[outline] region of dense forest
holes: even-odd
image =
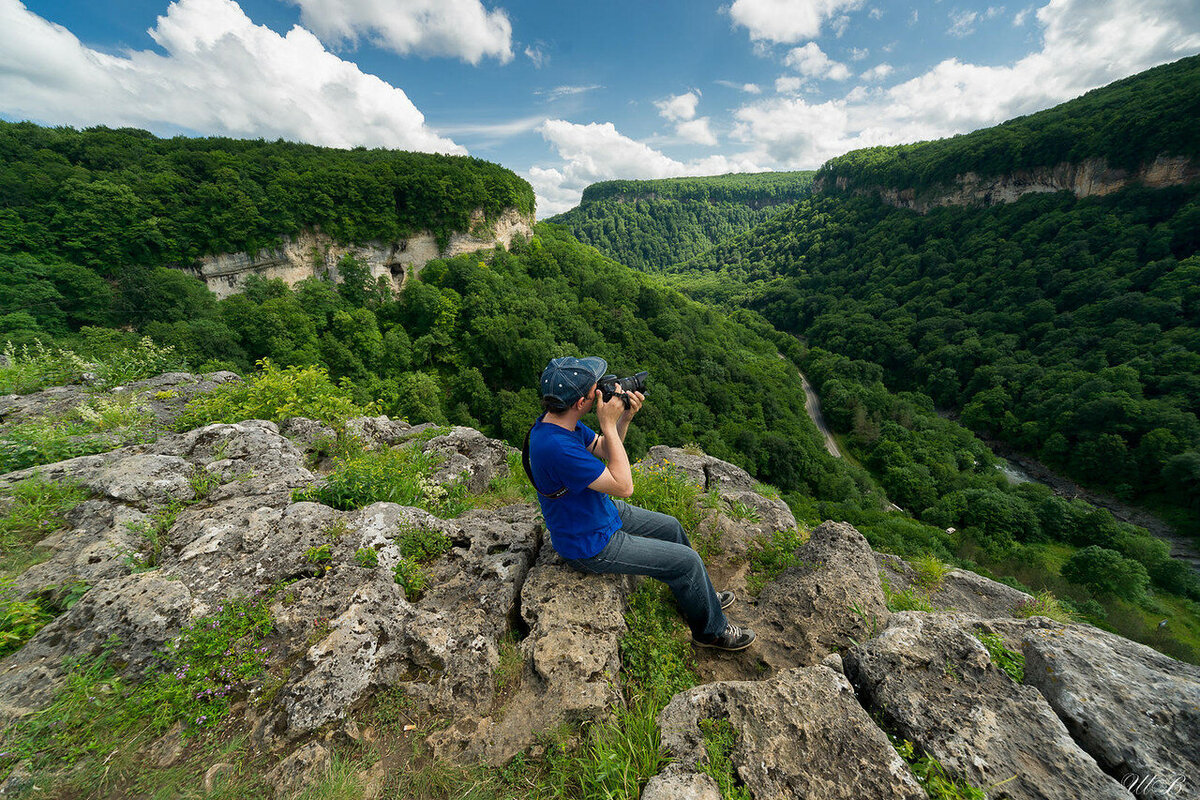
[[[97,127],[81,131],[0,121],[0,252],[30,254],[51,270],[66,262],[115,278],[131,267],[190,263],[202,254],[260,249],[305,229],[319,229],[341,243],[381,238],[389,241],[428,229],[444,242],[453,231],[467,231],[476,208],[492,219],[511,206],[531,216],[535,203],[531,186],[509,170],[476,158],[360,148],[347,150],[292,143],[210,138],[159,138],[140,130]]]
[[[840,180],[847,189],[880,187],[922,189],[952,184],[956,176],[969,172],[984,176],[997,176],[1020,170],[1096,158],[1104,159],[1110,166],[1131,170],[1154,161],[1159,155],[1200,157],[1200,56],[1193,56],[1121,80],[1045,111],[1019,117],[993,127],[938,141],[857,150],[826,162],[817,173],[816,184],[829,191]]]
[[[1015,203],[983,210],[944,207],[922,216],[868,199],[815,198],[801,203],[754,230],[679,268],[696,297],[750,304],[781,329],[805,336],[812,345],[880,365],[890,388],[928,393],[940,408],[960,410],[964,424],[982,434],[1000,438],[1081,480],[1127,499],[1167,504],[1179,510],[1178,521],[1194,532],[1200,498],[1200,196],[1195,188],[1154,191],[1132,189],[1103,198],[1077,199],[1069,193],[1029,196]]]
[[[786,172],[638,181],[609,181],[591,185],[584,191],[580,206],[547,220],[564,225],[574,236],[621,263],[643,270],[652,270],[701,254],[719,242],[748,230],[809,193],[813,172]]]

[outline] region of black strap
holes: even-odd
[[[567,494],[568,490],[565,486],[559,490],[551,494],[547,494],[541,491],[534,480],[531,469],[531,465],[529,455],[529,447],[530,437],[532,430],[532,426],[525,436],[522,451],[522,463],[527,476],[531,484],[540,495],[549,499],[557,499]],[[537,422],[541,422],[542,417],[539,417]]]

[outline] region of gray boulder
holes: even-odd
[[[876,558],[883,580],[887,581],[891,591],[896,592],[911,589],[927,597],[932,606],[940,610],[952,611],[985,618],[1011,616],[1016,608],[1034,600],[1027,593],[966,570],[952,569],[943,578],[940,585],[931,590],[918,584],[916,570],[907,562],[895,555],[876,553]]]
[[[813,800],[895,798],[918,800],[926,796],[909,769],[859,703],[846,677],[820,665],[789,670],[764,681],[719,682],[696,687],[676,696],[658,716],[663,745],[674,759],[662,774],[648,783],[645,796],[667,797],[668,787],[696,785],[699,769],[707,757],[700,720],[729,720],[738,738],[730,756],[738,779],[757,800],[772,798],[809,798]],[[692,796],[705,797],[706,782],[700,778],[701,788]]]
[[[651,447],[641,464],[666,467],[682,473],[707,492],[717,490],[726,493],[732,491],[748,491],[753,489],[757,482],[749,473],[737,466],[705,454],[695,454],[682,449],[659,445]]]
[[[990,797],[1009,797],[1015,800],[1066,800],[1076,798],[1131,798],[1128,791],[1106,774],[1071,738],[1065,727],[1037,690],[1017,684],[991,663],[987,650],[960,622],[943,616],[904,611],[893,616],[880,636],[856,646],[844,655],[844,666],[867,708],[881,715],[885,724],[939,761],[951,774],[985,790]]]
[[[433,438],[424,445],[424,451],[435,456],[439,460],[431,478],[435,483],[446,484],[464,480],[469,491],[476,494],[485,492],[493,479],[508,475],[508,454],[515,451],[503,442],[490,439],[474,429],[462,427],[455,427],[447,433]]]

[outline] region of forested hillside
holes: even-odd
[[[1200,58],[1196,55],[1119,81],[1047,110],[1008,121],[1000,125],[939,141],[861,149],[827,161],[816,174],[816,184],[828,191],[840,182],[846,189],[882,187],[920,190],[951,183],[956,176],[969,172],[984,176],[1004,175],[1016,171],[1096,158],[1105,160],[1109,166],[1133,170],[1162,156],[1200,157]]]
[[[584,192],[579,206],[547,221],[564,225],[574,236],[617,261],[642,270],[655,270],[700,254],[721,241],[750,229],[786,206],[808,195],[813,172],[784,172],[640,181],[609,181],[590,185]]]
[[[923,216],[866,199],[812,198],[680,268],[695,296],[727,300],[737,297],[762,312],[780,329],[804,335],[815,346],[881,365],[891,388],[928,393],[940,407],[961,410],[963,422],[978,432],[999,437],[1084,481],[1128,499],[1165,502],[1187,513],[1193,524],[1200,506],[1200,284],[1200,192],[1193,190],[1129,190],[1104,198],[1077,199],[1067,193],[1026,197],[1014,204],[982,210],[943,207]]]
[[[374,238],[393,239],[428,229],[443,240],[453,231],[468,231],[472,212],[481,208],[490,219],[511,206],[531,216],[535,202],[531,186],[508,169],[475,158],[363,148],[345,150],[279,141],[176,137],[164,140],[137,129],[90,128],[82,131],[0,121],[0,252],[29,254],[51,267],[62,261],[91,268],[106,276],[118,276],[127,266],[191,262],[200,254],[258,249],[278,242],[280,237],[316,227],[339,242],[358,242]]]

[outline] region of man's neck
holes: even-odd
[[[574,431],[578,423],[584,414],[572,409],[561,413],[547,412],[544,416],[543,421],[563,428],[569,431]]]

